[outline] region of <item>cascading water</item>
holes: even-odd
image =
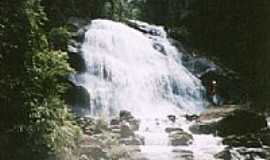
[[[166,127],[173,125],[167,120],[167,116],[172,114],[179,116],[188,113],[198,113],[202,111],[205,102],[203,98],[204,90],[199,79],[194,76],[182,65],[181,58],[181,53],[168,41],[166,33],[162,27],[148,25],[148,24],[135,21],[130,22],[139,26],[141,31],[134,29],[123,24],[107,20],[94,20],[88,28],[82,48],[83,57],[87,65],[87,71],[82,74],[76,75],[73,81],[79,85],[85,86],[91,96],[91,115],[96,116],[103,114],[110,116],[122,110],[127,110],[141,120],[141,125],[139,133],[145,137],[146,146],[142,147],[142,151],[149,159],[158,160],[171,160],[176,159],[172,153],[172,150],[178,147],[168,147],[168,136],[164,131]],[[195,159],[209,160],[213,157],[211,153],[220,149],[217,146],[218,140],[211,136],[194,136],[194,142],[191,146],[182,147],[182,149],[191,150],[194,154]],[[177,122],[183,128],[188,125],[183,119],[179,118]]]

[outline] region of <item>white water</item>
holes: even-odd
[[[204,109],[203,88],[199,79],[194,76],[182,65],[181,58],[181,53],[174,47],[170,43],[165,32],[162,27],[152,26],[144,23],[136,22],[143,28],[158,34],[155,36],[142,33],[123,24],[114,22],[107,20],[94,20],[89,26],[85,36],[85,40],[82,46],[82,53],[87,65],[87,72],[83,74],[75,76],[74,80],[78,85],[82,85],[87,88],[91,96],[91,114],[95,116],[102,114],[113,115],[121,110],[129,110],[134,115],[142,121],[139,133],[145,137],[146,145],[141,147],[143,154],[151,160],[173,160],[177,159],[172,151],[178,147],[169,147],[168,135],[164,132],[165,128],[177,124],[170,124],[167,119],[167,115],[172,114],[178,116],[188,113],[199,113]],[[220,140],[212,136],[200,135],[202,136],[194,136],[194,143],[189,146],[179,148],[194,152],[194,159],[199,160],[209,160],[213,159],[213,154],[221,150],[223,146],[219,145]],[[187,129],[188,124],[183,118],[178,118],[177,125]],[[163,53],[157,50],[153,46],[154,44],[159,46]]]

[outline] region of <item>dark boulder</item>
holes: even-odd
[[[243,110],[237,110],[235,111],[231,114],[227,116],[220,121],[217,126],[218,134],[221,136],[225,136],[234,134],[237,135],[242,135],[248,133],[255,133],[265,128],[267,128],[267,122],[264,116],[261,115],[255,112],[249,111],[250,110],[245,110],[241,109]]]
[[[258,133],[263,144],[264,145],[270,146],[270,129],[266,129]]]
[[[68,60],[69,63],[71,67],[75,69],[75,71],[79,72],[77,73],[81,73],[85,72],[87,67],[86,68],[86,64],[82,56],[83,55],[78,54],[80,53],[68,52],[69,59]]]
[[[165,132],[168,133],[175,132],[176,131],[183,132],[183,129],[179,128],[171,127],[169,127],[165,129]]]
[[[87,90],[87,89],[82,86],[80,86],[72,85],[67,91],[66,95],[66,99],[65,97],[67,104],[68,104],[72,106],[72,110],[76,113],[80,115],[82,114],[86,114],[90,113],[90,95]]]
[[[217,130],[217,123],[213,122],[209,123],[197,123],[189,127],[189,130],[194,134],[216,134]]]
[[[223,107],[216,108],[212,108],[207,111],[206,112],[201,114],[194,125],[190,126],[189,130],[195,134],[217,134],[222,137],[225,137],[231,135],[243,135],[249,133],[257,133],[266,128],[267,128],[267,123],[265,117],[259,114],[248,109],[244,109],[243,107],[227,106],[221,106]]]
[[[120,121],[125,121],[123,120],[128,121],[131,119],[134,119],[133,114],[132,116],[131,112],[125,110],[121,110],[123,111],[120,111],[119,115],[120,119]]]
[[[225,149],[225,150],[218,153],[214,155],[215,158],[225,160],[232,160],[233,158],[229,149]]]
[[[173,131],[175,132],[171,132],[169,135],[170,144],[174,146],[185,145],[187,145],[192,144],[193,140],[193,136],[190,134],[186,132],[182,131]]]
[[[223,139],[223,144],[228,145],[234,147],[242,147],[255,148],[262,147],[261,141],[259,140],[259,136],[258,138],[255,134],[246,134],[244,135],[234,135],[228,136]]]
[[[194,121],[198,119],[200,117],[198,115],[194,114],[192,115],[186,114],[185,117],[187,121]]]

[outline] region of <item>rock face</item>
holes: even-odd
[[[66,100],[68,104],[72,106],[72,111],[76,113],[77,114],[82,115],[91,113],[90,112],[90,96],[87,90],[87,89],[82,86],[71,85],[73,86],[69,88],[66,95]]]
[[[80,54],[79,53],[69,52],[68,54],[69,58],[68,63],[69,61],[70,66],[76,70],[74,71],[77,71],[79,73],[85,72],[86,70],[86,65],[84,60]]]
[[[186,132],[182,131],[174,131],[169,134],[170,144],[174,146],[185,145],[187,145],[192,144],[193,138],[194,137],[190,134]]]

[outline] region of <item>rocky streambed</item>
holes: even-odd
[[[170,115],[161,119],[148,119],[148,126],[140,120],[135,118],[129,111],[121,111],[119,115],[109,121],[84,117],[76,119],[85,133],[80,143],[79,152],[80,160],[97,160],[101,159],[110,160],[190,160],[252,160],[261,159],[266,160],[270,159],[270,130],[267,126],[267,122],[264,116],[238,106],[229,105],[231,106],[211,107],[199,115]]]

